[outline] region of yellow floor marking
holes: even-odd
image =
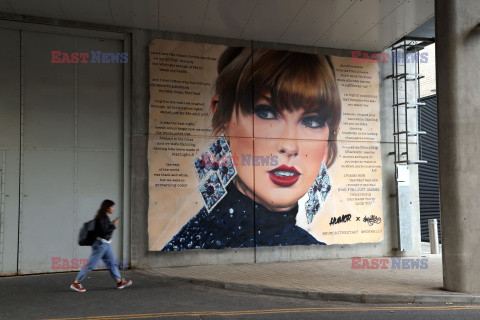
[[[161,313],[141,314],[119,315],[98,316],[51,319],[45,319],[48,320],[82,320],[105,319],[111,320],[120,319],[140,319],[164,317],[193,316],[209,316],[207,315],[224,316],[251,315],[271,314],[290,313],[315,312],[348,312],[359,311],[363,312],[372,311],[393,311],[438,310],[480,310],[480,306],[476,305],[465,305],[455,306],[449,305],[447,306],[411,306],[397,307],[393,306],[381,307],[330,307],[308,308],[278,309],[256,310],[232,311],[204,311],[182,312],[169,312]]]

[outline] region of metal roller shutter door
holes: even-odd
[[[421,241],[429,242],[428,219],[437,219],[438,223],[439,239],[441,234],[440,221],[440,206],[439,189],[438,166],[438,147],[437,124],[437,112],[436,95],[421,98],[421,101],[426,103],[426,106],[421,109],[419,117],[419,126],[420,131],[424,131],[428,134],[421,137],[420,144],[420,155],[422,160],[427,160],[428,164],[419,164],[419,183],[420,203],[421,237]]]

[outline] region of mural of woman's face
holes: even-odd
[[[229,141],[233,156],[237,159],[236,167],[240,181],[237,185],[240,190],[248,196],[272,211],[282,211],[292,209],[313,184],[319,172],[323,160],[326,162],[328,145],[329,129],[324,119],[319,116],[317,112],[307,112],[302,108],[290,112],[286,110],[278,111],[272,104],[270,94],[268,93],[254,103],[253,115],[244,115],[240,112],[233,112],[232,118],[224,130]],[[253,156],[250,163],[243,161],[249,155]]]

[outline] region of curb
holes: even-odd
[[[163,279],[182,282],[209,287],[217,288],[248,293],[290,297],[314,300],[351,302],[358,303],[375,303],[379,304],[386,303],[457,303],[461,303],[480,304],[480,296],[464,294],[423,294],[401,293],[386,294],[366,293],[341,293],[314,291],[272,287],[265,286],[223,282],[221,281],[196,279],[161,275]],[[154,272],[150,274],[156,275]]]

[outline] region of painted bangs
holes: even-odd
[[[218,77],[215,83],[216,92],[219,96],[218,101],[211,100],[215,110],[212,120],[213,131],[217,134],[231,121],[234,111],[238,116],[241,111],[244,115],[253,115],[254,102],[271,94],[270,102],[277,111],[290,111],[302,109],[309,113],[316,112],[329,127],[329,134],[327,167],[331,166],[335,160],[337,152],[336,138],[341,116],[341,102],[332,64],[326,56],[315,54],[311,54],[265,49],[256,49],[232,47],[226,49],[218,61]]]
[[[289,111],[303,109],[308,113],[315,112],[322,116],[325,121],[329,123],[336,107],[336,103],[339,99],[334,96],[337,91],[334,75],[325,57],[316,55],[283,51],[276,51],[265,49],[259,49],[253,55],[253,65],[249,65],[254,71],[243,72],[239,80],[236,97],[236,104],[244,114],[252,114],[253,103],[261,98],[265,98],[266,94],[270,93],[272,106],[278,111]]]

